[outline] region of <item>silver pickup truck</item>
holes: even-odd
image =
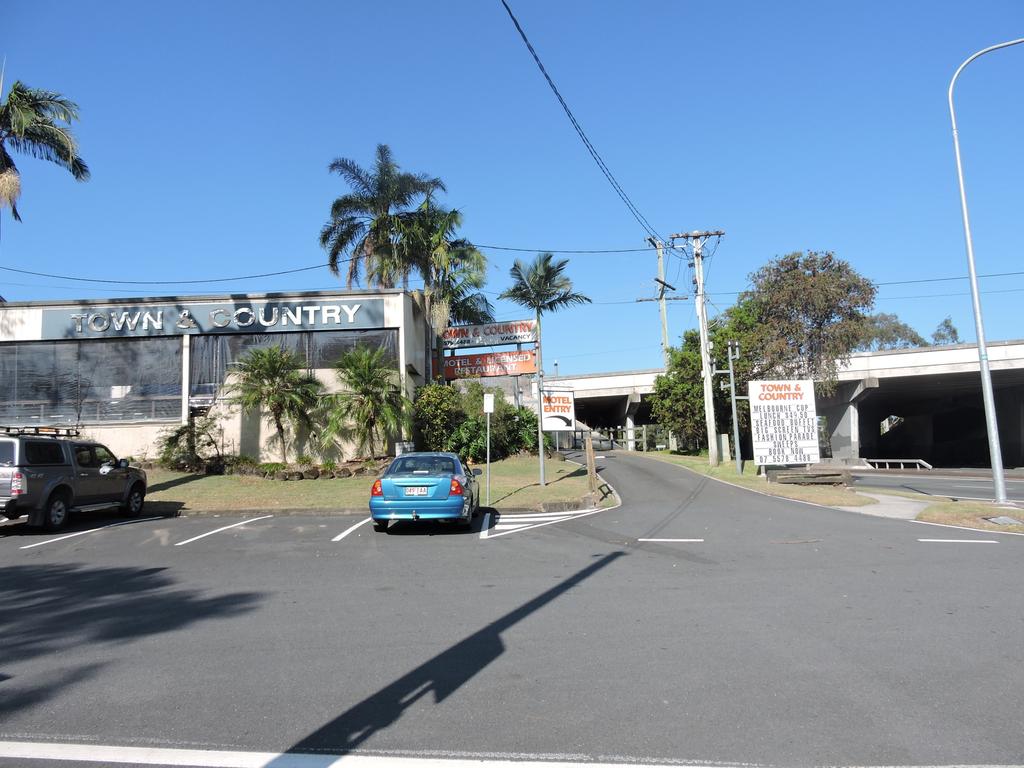
[[[119,460],[104,445],[79,439],[73,430],[37,428],[0,427],[0,515],[13,519],[27,515],[29,524],[56,531],[66,525],[71,511],[119,507],[126,516],[138,516],[143,508],[147,485],[146,472],[130,466],[126,459]]]

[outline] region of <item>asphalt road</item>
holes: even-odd
[[[105,527],[116,518],[79,519],[69,538],[29,532],[20,524],[0,525],[0,756],[16,741],[76,744],[80,761],[108,746],[149,749],[143,764],[159,764],[161,750],[262,751],[272,756],[249,764],[283,768],[298,753],[424,758],[831,765],[1013,764],[1024,757],[1020,712],[1024,709],[1024,596],[1017,579],[1024,557],[1024,537],[964,531],[857,515],[752,494],[644,457],[610,453],[598,463],[625,500],[622,507],[580,517],[482,520],[470,534],[438,526],[397,525],[384,535],[352,517],[272,517],[239,524],[239,518],[161,518]],[[0,765],[68,765],[50,761],[0,757]]]
[[[866,489],[875,488],[881,490],[892,489],[960,499],[971,499],[992,500],[995,496],[994,485],[991,476],[986,477],[966,475],[961,473],[943,473],[941,469],[930,472],[910,472],[894,474],[884,473],[854,473],[853,478],[855,486]],[[1024,478],[1006,477],[1005,482],[1008,501],[1024,502]]]

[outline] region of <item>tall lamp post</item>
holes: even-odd
[[[988,47],[973,54],[960,65],[951,79],[948,91],[948,98],[958,178],[972,300],[976,331],[985,414],[995,492],[995,502],[1006,503],[1007,497],[996,413],[978,288],[969,218],[954,105],[953,94],[957,79],[966,66],[984,54],[1003,48],[1024,43],[1024,37]]]

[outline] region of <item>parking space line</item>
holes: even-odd
[[[220,532],[226,530],[264,519],[268,519],[273,517],[273,515],[267,515],[259,517],[246,519],[208,532],[191,538],[181,542],[176,543],[175,546],[181,546]]]
[[[330,540],[336,542],[343,539],[352,532],[367,523],[372,521],[372,517],[368,517],[351,526],[347,529]]]
[[[962,530],[974,532],[983,532],[991,534],[1006,536],[1024,536],[1024,533],[1009,531],[984,530],[970,527],[936,523],[918,520],[910,520],[906,522],[918,524]]]
[[[106,528],[115,527],[162,519],[164,518],[158,516],[118,522],[108,524],[94,528],[65,535],[49,539],[20,547],[19,549],[28,549],[44,545],[44,544],[53,543],[83,535],[97,532]]]
[[[952,543],[985,544],[998,544],[999,542],[995,540],[984,540],[972,539],[968,540],[958,539],[918,539],[919,542],[932,543]]]
[[[637,541],[642,542],[663,542],[686,543],[702,543],[706,540],[702,538],[689,539],[691,538],[638,538]]]

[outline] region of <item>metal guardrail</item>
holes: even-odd
[[[878,469],[890,469],[892,464],[899,464],[898,469],[905,469],[908,465],[917,470],[925,469],[930,471],[934,467],[922,459],[917,458],[911,459],[894,459],[890,458],[880,459],[874,459],[868,458],[863,460],[873,468]]]

